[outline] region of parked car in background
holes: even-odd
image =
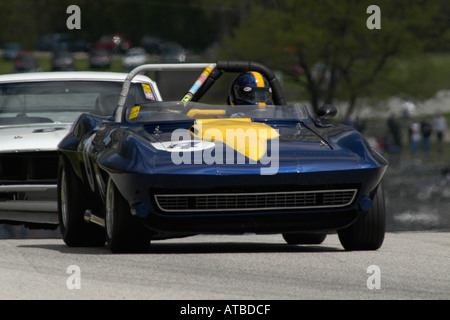
[[[39,38],[35,45],[36,50],[41,51],[69,50],[69,52],[72,48],[72,42],[68,34],[62,33],[55,33],[51,34],[46,34]]]
[[[57,51],[53,52],[52,58],[51,61],[51,67],[52,71],[73,71],[75,70],[73,54],[69,51],[68,51],[62,50],[64,51]]]
[[[161,46],[163,42],[161,39],[155,36],[149,35],[145,35],[141,38],[140,45],[140,46],[146,50],[149,54],[159,55],[161,52]]]
[[[166,42],[161,45],[161,58],[162,62],[185,62],[187,57],[187,50],[177,42],[169,41],[171,42]]]
[[[112,34],[110,35],[105,35],[100,38],[95,44],[94,47],[97,49],[102,49],[111,51],[113,53],[123,53],[125,52],[131,48],[131,43],[126,37],[124,34]]]
[[[55,229],[58,225],[56,197],[58,156],[56,146],[69,131],[74,121],[84,112],[99,115],[111,115],[118,99],[123,82],[127,74],[106,72],[41,72],[37,73],[28,73],[0,75],[0,223],[22,224]],[[138,103],[140,99],[146,101],[143,86],[153,86],[153,82],[147,77],[140,75],[132,82],[131,89]]]
[[[17,55],[21,50],[22,52],[22,48],[21,44],[17,43],[8,43],[4,45],[3,50],[3,59],[8,60],[14,60]]]
[[[149,59],[148,55],[145,49],[140,47],[134,47],[127,51],[124,55],[122,61],[124,68],[125,72],[129,72],[136,67],[147,63]]]
[[[89,50],[90,44],[86,41],[82,39],[74,39],[72,43],[72,44],[71,48],[73,52],[88,52]]]
[[[33,72],[40,71],[37,60],[35,56],[32,52],[20,51],[17,55],[14,60],[15,67],[14,72],[18,73],[23,72]]]
[[[108,50],[100,49],[92,49],[89,54],[89,64],[90,68],[110,68],[112,59],[111,58],[111,54]]]

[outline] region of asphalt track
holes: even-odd
[[[387,233],[381,250],[370,252],[348,252],[343,250],[336,234],[329,235],[323,244],[315,246],[294,246],[286,245],[280,235],[199,236],[153,242],[150,251],[140,254],[112,254],[107,248],[68,248],[60,238],[47,237],[34,230],[34,233],[22,238],[0,240],[0,299],[5,300],[82,300],[86,299],[103,300],[142,300],[146,299],[169,300],[311,300],[430,300],[446,300],[450,298],[450,232],[409,232]]]

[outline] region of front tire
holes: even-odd
[[[107,246],[111,251],[116,253],[137,252],[141,252],[147,250],[150,244],[150,238],[145,231],[144,227],[141,225],[132,217],[129,205],[123,196],[122,196],[111,178],[109,178],[106,191],[106,207],[105,226],[106,230]]]
[[[61,234],[64,242],[71,247],[96,246],[103,246],[105,243],[105,233],[99,226],[88,224],[84,221],[84,212],[88,209],[87,196],[81,180],[76,174],[70,164],[69,160],[65,157],[61,156],[59,161],[58,170],[58,185],[57,189],[58,195],[58,216]]]
[[[352,225],[344,229],[338,230],[339,239],[343,247],[347,250],[376,250],[380,248],[384,240],[385,232],[385,224],[386,218],[384,193],[381,183],[377,189],[373,202],[372,208],[366,213],[362,213]]]

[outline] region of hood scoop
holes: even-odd
[[[67,128],[63,127],[53,127],[49,128],[42,128],[33,130],[32,133],[46,133],[55,132],[60,130],[64,130]]]

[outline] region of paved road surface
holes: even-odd
[[[202,236],[153,242],[151,251],[143,254],[112,254],[105,248],[69,248],[58,238],[12,239],[0,239],[0,299],[160,299],[167,300],[180,299],[195,300],[199,299],[250,300],[270,299],[279,300],[330,299],[450,299],[450,232],[407,232],[403,233],[388,233],[382,248],[375,252],[344,252],[336,235],[329,235],[321,246],[286,246],[280,235]]]

